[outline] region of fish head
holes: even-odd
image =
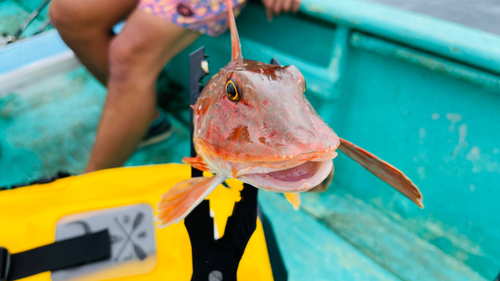
[[[260,188],[283,192],[305,191],[317,185],[327,177],[332,168],[332,159],[337,155],[335,151],[340,143],[336,134],[318,115],[305,96],[305,78],[295,66],[284,67],[248,60],[242,62],[233,61],[214,75],[206,85],[194,109],[195,131],[194,140],[197,151],[210,164],[225,173]]]

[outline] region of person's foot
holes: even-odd
[[[167,139],[171,135],[173,131],[173,125],[169,122],[167,114],[160,108],[158,108],[159,113],[159,117],[153,122],[148,131],[146,135],[139,144],[137,148],[140,148],[158,143],[163,141]]]

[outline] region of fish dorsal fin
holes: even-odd
[[[233,12],[232,6],[230,0],[227,0],[228,11],[229,15],[228,16],[229,26],[231,34],[232,54],[232,61],[238,61],[239,63],[243,63],[243,59],[241,50],[241,46],[239,37],[238,32],[236,27],[235,18]]]
[[[380,159],[371,153],[341,138],[340,139],[340,144],[339,149],[362,166],[409,198],[411,200],[420,207],[423,208],[421,193],[418,188],[406,175],[396,168],[388,163]]]

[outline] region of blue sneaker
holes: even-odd
[[[152,145],[163,141],[170,137],[173,131],[173,125],[169,122],[168,118],[167,113],[162,110],[161,108],[157,108],[160,114],[160,116],[153,122],[148,131],[146,135],[139,144],[137,148],[142,148],[146,146]]]

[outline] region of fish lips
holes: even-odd
[[[337,155],[336,151],[330,154],[310,160],[295,161],[293,160],[266,163],[265,165],[250,167],[247,173],[240,171],[241,175],[235,176],[240,180],[261,189],[277,192],[303,192],[313,188],[322,183],[324,179],[328,177],[333,168],[333,158]]]

